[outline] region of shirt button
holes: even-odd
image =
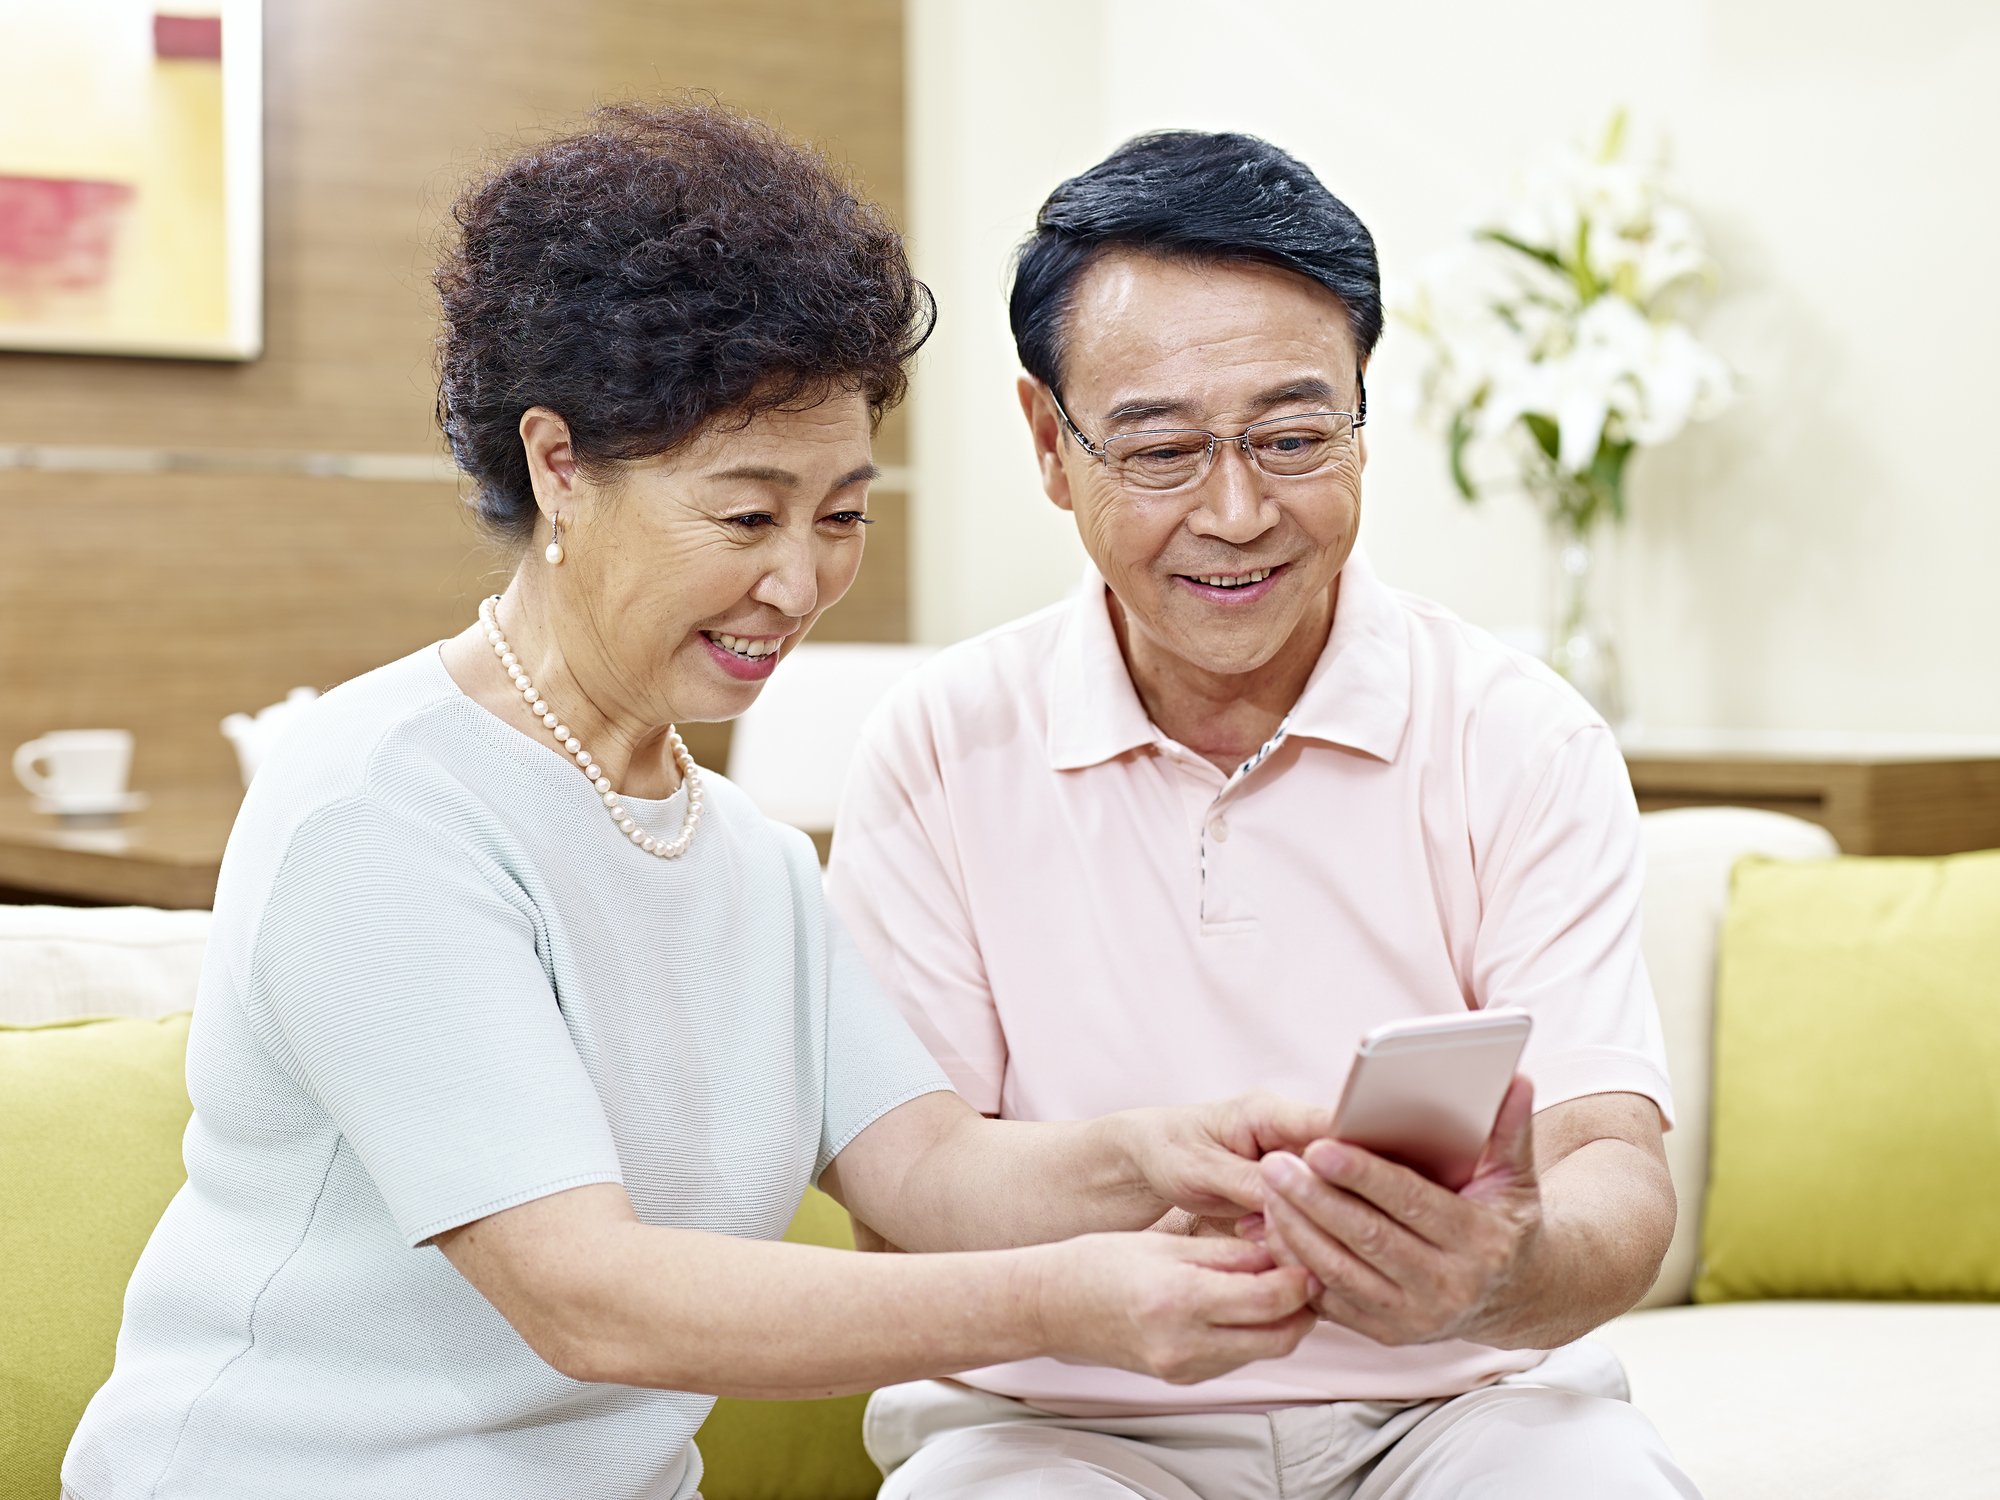
[[[1226,842],[1229,835],[1228,824],[1222,816],[1218,815],[1210,819],[1207,826],[1208,835],[1216,842]]]

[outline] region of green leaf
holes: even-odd
[[[1560,257],[1551,251],[1532,246],[1500,230],[1484,229],[1475,232],[1475,237],[1506,247],[1530,258],[1566,276],[1569,274]]]
[[[1586,305],[1593,301],[1601,294],[1603,287],[1589,266],[1588,251],[1591,224],[1587,218],[1580,218],[1578,224],[1574,266],[1571,273],[1578,289],[1580,301]]]
[[[1469,502],[1476,501],[1477,493],[1464,467],[1465,449],[1472,435],[1472,427],[1465,412],[1461,410],[1452,414],[1448,438],[1448,462],[1451,478],[1462,497]]]
[[[1607,126],[1598,154],[1599,162],[1609,162],[1618,158],[1622,152],[1627,123],[1627,112],[1624,106],[1620,106],[1614,112]]]
[[[1552,462],[1557,460],[1559,452],[1559,430],[1555,422],[1541,413],[1523,413],[1521,420],[1527,427],[1545,456]]]
[[[1621,523],[1625,520],[1624,471],[1634,447],[1630,441],[1613,443],[1601,443],[1587,476],[1592,489],[1602,495],[1616,521]]]

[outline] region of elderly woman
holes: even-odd
[[[874,986],[823,906],[813,849],[692,761],[673,724],[736,716],[856,575],[864,543],[874,421],[898,398],[931,312],[892,228],[810,153],[751,121],[692,107],[615,111],[504,166],[459,203],[459,241],[442,270],[442,421],[486,523],[514,545],[520,565],[474,626],[332,691],[257,777],[230,841],[190,1044],[187,1178],[136,1269],[112,1375],[86,1413],[63,1470],[74,1500],[304,1496],[681,1497],[699,1482],[692,1436],[716,1396],[825,1395],[1043,1354],[1193,1379],[1290,1350],[1312,1324],[1307,1277],[1232,1239],[1137,1233],[1173,1208],[1234,1216],[1259,1202],[1255,1157],[1326,1132],[1326,1112],[1259,1098],[1064,1125],[991,1122],[966,1107]],[[776,1242],[814,1180],[900,1246],[954,1254],[852,1255]]]

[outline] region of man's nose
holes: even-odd
[[[1275,523],[1275,512],[1265,495],[1263,478],[1236,442],[1220,442],[1213,465],[1198,491],[1200,503],[1188,522],[1194,533],[1239,545],[1255,540]]]

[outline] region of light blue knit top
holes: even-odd
[[[340,687],[317,703],[258,773],[229,841],[190,1040],[187,1183],[169,1206],[130,1283],[114,1373],[90,1404],[63,1468],[77,1500],[418,1497],[686,1497],[701,1475],[691,1441],[711,1397],[573,1382],[547,1366],[431,1244],[432,1235],[578,1184],[622,1182],[642,1221],[747,1237],[781,1236],[806,1186],[871,1120],[947,1082],[875,986],[824,905],[810,841],[766,821],[733,785],[709,772],[705,818],[686,856],[664,862],[622,840],[574,764],[467,699],[431,647]],[[678,831],[686,792],[662,802],[625,801],[661,837]]]

